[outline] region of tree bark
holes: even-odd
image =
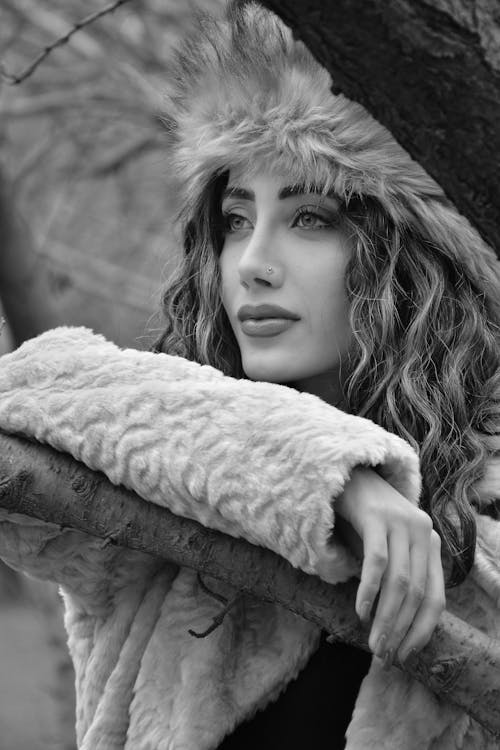
[[[167,510],[146,502],[131,491],[112,485],[103,474],[96,473],[67,455],[25,439],[0,433],[0,507],[63,526],[69,526],[118,544],[143,551],[182,566],[186,566],[230,584],[244,595],[254,596],[264,601],[275,602],[329,631],[334,638],[367,650],[367,629],[360,624],[355,613],[354,604],[357,582],[353,580],[334,586],[301,572],[270,551],[206,528],[195,522],[175,516]],[[439,695],[461,707],[492,732],[500,734],[500,644],[448,613],[444,613],[428,646],[408,663],[399,666]]]
[[[342,91],[346,96],[362,104],[438,182],[461,213],[466,216],[500,257],[500,7],[498,0],[334,0],[262,0],[263,4],[278,14],[292,29],[296,37],[304,41],[316,58],[332,74],[334,92]]]

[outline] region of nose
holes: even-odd
[[[248,241],[240,257],[238,264],[238,271],[241,283],[247,289],[253,286],[265,286],[278,287],[283,283],[284,267],[280,259],[279,240],[275,233],[268,228],[257,224]]]

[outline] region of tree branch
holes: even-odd
[[[66,34],[58,38],[53,42],[44,48],[36,58],[20,73],[16,75],[10,74],[4,69],[1,70],[1,76],[5,81],[11,85],[16,85],[26,80],[51,53],[53,50],[66,44],[76,32],[90,25],[103,16],[111,13],[131,0],[115,0],[103,8],[90,14],[80,21],[74,24]]]
[[[36,443],[0,433],[0,507],[63,526],[69,526],[118,544],[159,556],[178,565],[192,568],[231,585],[241,592],[278,604],[326,629],[336,638],[367,650],[367,629],[358,622],[354,607],[357,581],[331,586],[294,568],[274,553],[246,542],[203,527],[198,523],[175,516],[165,509],[144,501],[131,491],[112,485],[104,475],[92,471],[68,456]],[[407,664],[398,666],[441,696],[461,707],[492,732],[500,734],[500,644],[448,613],[444,614],[429,645]]]
[[[457,207],[478,230],[500,257],[500,64],[498,0],[466,3],[458,0],[380,0],[260,0],[281,17],[324,67],[332,73],[333,89],[360,103],[387,128],[416,161],[434,177]]]

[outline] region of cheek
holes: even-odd
[[[330,342],[335,341],[342,344],[350,338],[351,334],[349,318],[349,312],[350,306],[345,288],[345,272],[347,264],[347,259],[341,258],[338,262],[325,264],[321,274],[317,274],[311,279],[306,292],[307,298],[311,301],[310,314],[311,323],[317,334],[314,338],[318,345],[328,347]]]
[[[223,250],[219,258],[220,280],[220,294],[222,302],[227,314],[231,319],[231,302],[234,297],[235,289],[235,274],[234,261],[232,261],[230,254],[225,252]]]
[[[313,309],[334,312],[343,308],[347,303],[347,296],[345,288],[345,277],[348,260],[345,256],[340,254],[336,257],[323,258],[323,263],[316,263],[314,268],[305,266],[301,269],[300,276],[303,287],[303,294],[310,300]]]

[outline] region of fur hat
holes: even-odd
[[[435,246],[445,246],[458,265],[487,284],[484,261],[491,269],[498,264],[494,253],[448,201],[440,187],[363,107],[341,95],[333,95],[331,75],[319,65],[303,43],[294,39],[290,29],[273,13],[252,0],[240,2],[230,2],[223,20],[200,16],[194,33],[179,52],[175,63],[165,121],[169,132],[173,167],[179,181],[179,198],[183,206],[180,216],[189,221],[205,187],[213,176],[243,165],[252,171],[265,167],[290,177],[299,184],[318,184],[347,202],[353,195],[374,197],[398,227],[418,233],[419,237]]]

